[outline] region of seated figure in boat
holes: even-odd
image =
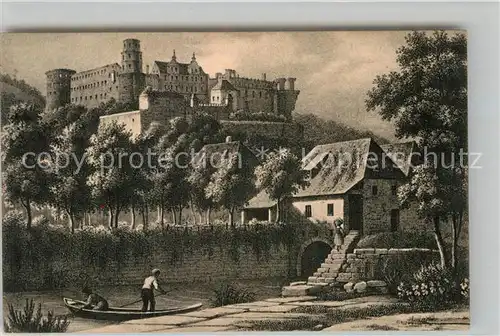
[[[109,309],[108,301],[101,296],[97,294],[92,292],[92,291],[89,287],[85,287],[82,291],[83,293],[87,298],[85,304],[82,308],[83,309],[91,309],[95,310],[104,311]]]
[[[158,283],[158,278],[160,274],[160,270],[154,269],[151,276],[147,277],[144,282],[141,292],[141,297],[143,302],[142,311],[146,312],[149,304],[149,311],[154,312],[155,310],[155,304],[154,289],[158,290],[160,293],[165,294],[166,292],[162,289]]]

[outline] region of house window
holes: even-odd
[[[395,185],[391,186],[391,191],[393,196],[396,196],[397,194],[397,187],[398,186]]]
[[[374,196],[378,194],[378,187],[376,186],[372,186],[372,195]]]
[[[334,204],[327,204],[327,216],[333,216],[334,214]]]
[[[311,205],[306,205],[305,208],[305,216],[308,218],[312,217],[312,210]]]

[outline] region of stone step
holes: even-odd
[[[322,277],[327,278],[333,278],[337,277],[340,272],[324,272],[326,273],[322,273]]]
[[[338,268],[343,264],[343,260],[339,260],[334,262],[333,261],[327,262],[321,264],[321,268],[334,269]]]
[[[329,284],[335,282],[335,280],[336,282],[335,277],[325,277],[324,280],[325,278],[325,282]]]
[[[282,292],[282,296],[285,297],[289,297],[306,296],[313,295],[317,294],[322,291],[323,287],[324,286],[317,284],[313,284],[315,285],[307,285],[287,286],[283,287]]]
[[[308,282],[316,281],[317,277],[315,276],[312,276],[308,277],[307,283]]]

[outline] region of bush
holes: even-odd
[[[246,121],[259,121],[278,122],[282,122],[286,121],[286,120],[285,116],[268,113],[261,112],[253,113],[246,111],[240,110],[236,112],[231,114],[230,117],[231,120]]]
[[[251,302],[255,300],[255,294],[247,289],[245,288],[241,288],[233,284],[225,283],[221,283],[213,290],[214,294],[210,301],[212,306],[215,307],[223,306],[233,304]]]
[[[427,253],[415,252],[400,255],[396,255],[386,258],[380,260],[380,264],[376,268],[375,278],[385,281],[388,287],[389,293],[396,295],[397,293],[397,286],[402,282],[412,281],[414,273],[421,269],[422,266],[434,262],[436,257]]]
[[[366,236],[358,242],[357,247],[360,248],[388,248],[386,249],[395,248],[419,248],[438,249],[432,233],[416,231],[409,231],[407,232],[400,232],[380,233]]]
[[[32,298],[29,302],[27,298],[23,311],[15,310],[12,304],[8,304],[9,312],[7,319],[4,319],[4,330],[7,332],[19,333],[26,332],[40,333],[55,332],[66,332],[70,323],[67,319],[67,317],[54,316],[53,311],[48,311],[47,317],[44,317],[41,311],[41,304],[39,304],[35,314],[35,305]]]
[[[406,301],[415,302],[435,307],[446,305],[452,302],[456,302],[459,294],[457,284],[451,271],[444,269],[438,264],[433,263],[426,266],[422,266],[420,270],[415,273],[410,281],[406,282],[401,282],[397,289],[398,289],[398,297]]]
[[[4,291],[20,291],[64,288],[69,285],[77,286],[89,276],[98,275],[98,281],[108,281],[109,271],[118,272],[128,264],[149,263],[155,254],[163,255],[172,266],[182,263],[186,255],[197,253],[211,257],[216,251],[237,261],[243,251],[251,251],[257,260],[268,259],[273,251],[295,243],[297,236],[292,233],[294,225],[260,224],[244,227],[207,226],[191,228],[181,227],[169,227],[152,229],[147,231],[133,231],[129,227],[110,230],[102,226],[97,227],[87,226],[73,234],[62,227],[56,228],[40,218],[40,225],[34,225],[28,232],[22,213],[13,212],[5,215],[3,219],[2,234],[3,269]],[[85,272],[75,272],[75,270],[85,270]]]

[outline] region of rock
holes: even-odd
[[[315,326],[312,328],[315,330],[321,330],[325,327],[321,324],[319,324]]]
[[[354,284],[352,282],[348,282],[350,283],[347,283],[343,286],[345,291],[348,293],[353,292],[353,288]]]
[[[356,283],[354,286],[354,290],[358,293],[362,293],[366,292],[367,288],[367,283],[364,281],[363,281]]]
[[[298,281],[290,283],[290,286],[307,285],[307,281]]]
[[[383,281],[379,280],[369,280],[371,281],[367,281],[367,286],[370,287],[383,287],[388,285]]]

